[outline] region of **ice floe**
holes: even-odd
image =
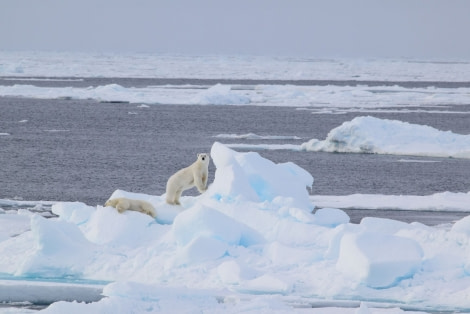
[[[324,140],[313,139],[299,145],[295,144],[266,144],[232,143],[227,145],[232,148],[259,150],[286,150],[320,152],[360,153],[385,154],[415,156],[462,158],[470,159],[470,135],[458,134],[448,131],[442,131],[429,126],[414,124],[396,120],[381,119],[370,116],[362,116],[346,122],[330,131]],[[402,160],[403,163],[411,160]]]
[[[301,138],[297,136],[277,135],[260,135],[253,133],[247,133],[245,134],[219,134],[214,136],[215,138],[228,139],[237,139],[258,140],[289,140],[289,139],[293,140],[297,140],[301,139]]]
[[[44,313],[114,312],[141,311],[155,312],[270,313],[302,312],[301,307],[329,304],[328,309],[312,309],[312,313],[401,313],[403,309],[468,311],[470,307],[468,296],[470,287],[470,223],[467,216],[449,228],[431,227],[416,223],[409,224],[388,219],[365,218],[358,224],[350,223],[348,215],[334,206],[315,210],[308,189],[313,183],[313,176],[293,163],[274,163],[253,152],[239,153],[219,143],[213,143],[211,156],[216,168],[215,178],[206,192],[199,196],[182,196],[182,206],[171,206],[164,203],[165,195],[157,196],[116,190],[111,197],[125,197],[146,200],[156,208],[157,218],[131,211],[121,214],[111,207],[91,206],[78,202],[58,202],[51,207],[56,217],[47,219],[37,214],[24,212],[18,227],[18,233],[6,233],[0,240],[0,267],[3,277],[17,277],[23,280],[53,280],[60,283],[75,280],[104,282],[103,299],[92,303],[55,302]],[[0,214],[1,228],[15,220],[17,213]],[[346,310],[341,305],[355,307]],[[29,219],[29,229],[24,225]]]
[[[470,60],[429,60],[407,59],[370,59],[273,57],[267,56],[225,56],[221,55],[201,56],[135,53],[131,54],[22,51],[0,51],[0,75],[10,77],[30,77],[47,80],[57,76],[66,80],[72,80],[76,77],[124,77],[169,78],[246,79],[297,80],[379,80],[385,78],[391,81],[436,81],[461,82],[470,81]]]
[[[470,135],[466,135],[456,134],[449,131],[444,131],[438,130],[429,126],[413,124],[395,120],[381,119],[369,116],[357,117],[350,121],[345,122],[340,126],[330,131],[325,140],[321,140],[313,139],[306,143],[302,144],[302,149],[310,151],[365,153],[443,157],[470,158]]]

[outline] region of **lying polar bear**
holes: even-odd
[[[109,206],[113,207],[117,209],[119,213],[123,213],[124,211],[129,210],[135,211],[147,214],[155,218],[156,214],[154,207],[149,203],[145,201],[125,198],[113,198],[115,199],[110,199],[105,203],[105,207]]]
[[[196,186],[200,193],[202,193],[207,190],[208,169],[210,158],[209,154],[202,153],[197,155],[197,160],[189,166],[178,171],[169,178],[166,188],[166,203],[173,205],[180,205],[179,199],[183,191]]]

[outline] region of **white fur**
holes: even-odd
[[[210,158],[209,154],[198,154],[195,162],[189,166],[180,170],[170,177],[167,183],[166,190],[166,203],[173,205],[180,205],[179,199],[183,191],[196,186],[199,192],[202,193],[207,190],[208,169]]]
[[[105,204],[105,207],[109,206],[113,207],[117,209],[119,213],[129,210],[135,211],[147,214],[153,217],[156,217],[156,213],[154,207],[149,203],[145,201],[125,198],[117,198],[113,199],[109,199]]]

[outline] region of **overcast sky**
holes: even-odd
[[[148,52],[194,54],[241,54],[325,57],[410,57],[425,58],[470,59],[470,0],[283,0],[167,0],[0,0],[0,50],[39,50],[117,52]]]

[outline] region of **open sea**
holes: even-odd
[[[324,139],[330,130],[349,120],[367,113],[318,114],[292,107],[185,105],[156,105],[142,106],[134,103],[100,102],[95,100],[43,99],[0,97],[0,146],[0,198],[9,199],[56,201],[79,201],[90,205],[103,204],[116,189],[157,195],[164,194],[167,178],[179,169],[192,163],[198,153],[208,152],[215,141],[226,143],[239,143],[300,144],[313,138]],[[311,193],[322,195],[346,195],[355,193],[425,195],[446,191],[467,193],[470,189],[470,159],[440,158],[366,154],[349,154],[260,150],[261,155],[276,162],[292,161],[310,172],[315,180]],[[415,112],[383,112],[370,114],[376,117],[432,126],[440,130],[450,130],[455,133],[470,134],[470,105],[445,106],[446,113],[422,110]],[[85,79],[72,82],[46,81],[35,83],[47,87],[60,87],[64,84],[81,86],[118,83],[122,86],[137,86],[170,84],[214,84],[208,80],[151,80],[96,78],[94,83]],[[298,136],[299,140],[241,140],[215,138],[216,134],[234,134],[254,133],[261,135]],[[447,88],[460,87],[459,83],[447,82]],[[213,180],[214,167],[211,163],[209,183]],[[187,191],[185,195],[195,195],[195,191]],[[10,81],[4,81],[0,84],[15,84]],[[243,81],[238,79],[237,84],[244,85]],[[312,80],[312,85],[320,83]],[[270,83],[261,81],[256,84]],[[454,110],[459,113],[448,113]]]

